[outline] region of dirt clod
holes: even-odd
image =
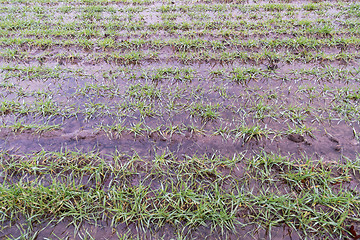
[[[335,143],[339,144],[339,141],[335,138],[331,136],[329,136],[329,140]]]
[[[355,229],[354,225],[351,225],[350,230],[349,228],[349,232],[350,232],[352,236],[350,236],[354,239],[359,239],[360,237],[360,235],[358,235]]]
[[[335,151],[340,151],[341,149],[341,145],[336,145],[334,148]]]
[[[167,139],[161,134],[157,132],[153,132],[149,134],[149,138],[150,138],[156,141],[166,141]]]
[[[288,139],[291,141],[298,143],[302,142],[304,141],[304,137],[302,135],[298,134],[290,134],[289,136],[288,134]]]
[[[86,139],[95,137],[98,133],[91,130],[78,130],[72,133],[64,134],[63,133],[62,137],[68,139],[75,140]]]

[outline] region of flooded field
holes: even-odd
[[[272,1],[128,0],[0,0],[0,239],[282,239],[360,239],[360,155],[360,37],[360,5],[357,1],[277,0]]]

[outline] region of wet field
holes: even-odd
[[[360,5],[354,1],[164,1],[146,0],[46,1],[0,0],[0,222],[0,239],[358,239],[360,198],[358,191],[360,164],[359,86],[360,74]]]

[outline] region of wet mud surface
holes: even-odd
[[[94,151],[98,151],[103,155],[109,154],[117,150],[123,152],[130,154],[135,152],[145,155],[150,154],[154,149],[165,150],[167,149],[179,156],[196,154],[209,154],[216,152],[228,156],[245,151],[251,151],[256,152],[261,149],[268,152],[291,153],[297,158],[303,153],[330,160],[333,159],[341,159],[341,157],[356,158],[360,145],[359,141],[354,139],[352,129],[347,129],[345,125],[326,127],[326,131],[320,132],[311,136],[304,136],[300,134],[292,134],[281,136],[274,136],[269,139],[253,139],[248,141],[223,139],[223,137],[192,133],[188,131],[178,134],[167,135],[153,132],[145,136],[136,136],[130,133],[124,133],[120,136],[112,135],[99,130],[76,130],[73,132],[67,133],[62,130],[51,131],[38,134],[33,131],[29,130],[19,133],[10,129],[2,128],[0,135],[2,148],[25,154],[43,150],[50,151],[60,151],[63,147],[71,150]]]

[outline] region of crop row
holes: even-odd
[[[224,124],[232,121],[241,122],[252,120],[257,121],[269,120],[282,123],[289,122],[300,124],[311,122],[320,123],[324,121],[343,120],[358,122],[360,108],[359,103],[360,95],[359,90],[353,87],[333,88],[329,87],[325,84],[320,88],[316,89],[310,85],[301,85],[297,88],[284,87],[273,90],[259,89],[248,87],[237,92],[232,92],[227,88],[214,85],[208,89],[199,85],[194,88],[183,86],[157,87],[151,84],[131,84],[125,89],[116,85],[90,84],[85,84],[84,88],[79,86],[73,95],[60,94],[61,89],[49,90],[38,90],[30,92],[20,88],[15,88],[4,91],[2,97],[12,96],[13,100],[4,100],[0,102],[0,115],[6,115],[43,117],[47,119],[54,117],[69,118],[73,117],[80,118],[86,121],[93,119],[111,118],[115,120],[128,119],[134,121],[141,119],[164,122],[176,116],[193,119],[198,119],[204,122],[221,120]],[[288,105],[289,93],[293,103]],[[251,73],[248,77],[252,77]]]
[[[35,56],[24,55],[16,51],[8,51],[4,53],[0,53],[1,57],[6,60],[24,61],[29,60],[37,60],[41,62],[52,60],[62,63],[82,61],[93,64],[101,62],[120,64],[138,64],[146,62],[159,61],[178,61],[185,64],[201,62],[214,62],[231,63],[236,61],[245,63],[248,62],[252,62],[257,64],[264,63],[269,63],[269,69],[274,69],[278,67],[275,63],[283,62],[287,63],[300,62],[306,63],[315,62],[329,62],[336,61],[349,62],[359,58],[359,52],[343,52],[332,54],[327,53],[323,51],[315,52],[304,50],[294,53],[287,51],[283,53],[277,53],[266,49],[261,52],[231,51],[226,51],[219,53],[209,52],[205,51],[191,52],[182,51],[164,56],[160,51],[138,51],[102,53],[83,55],[76,53],[63,53],[52,55],[52,53],[46,53]]]
[[[0,188],[0,202],[3,207],[1,221],[5,224],[7,220],[15,221],[19,216],[27,217],[32,225],[45,219],[56,223],[65,218],[70,220],[70,224],[77,226],[85,222],[108,220],[113,228],[120,223],[136,223],[144,227],[158,229],[168,223],[184,235],[183,226],[194,227],[200,225],[211,226],[213,230],[219,229],[222,234],[237,230],[246,225],[254,225],[261,228],[266,228],[271,237],[272,228],[284,223],[294,230],[300,229],[299,236],[319,236],[344,237],[352,220],[359,217],[360,201],[356,190],[346,188],[352,177],[359,172],[359,159],[345,161],[336,165],[307,157],[292,159],[288,156],[264,153],[249,157],[242,152],[229,158],[219,155],[205,156],[186,156],[180,159],[168,152],[157,154],[150,158],[142,158],[135,154],[128,156],[118,152],[105,159],[93,152],[87,153],[72,152],[65,149],[59,152],[51,152],[41,151],[35,155],[20,156],[2,152],[0,162],[4,180]],[[256,233],[249,231],[249,236]],[[341,185],[340,190],[335,186]]]
[[[111,50],[119,49],[125,49],[134,50],[142,48],[156,50],[160,50],[165,47],[170,47],[174,50],[180,51],[199,50],[211,49],[212,50],[224,50],[226,49],[241,50],[252,48],[269,49],[287,48],[296,50],[306,48],[313,50],[317,49],[334,47],[341,48],[353,47],[355,48],[360,46],[360,38],[356,37],[336,37],[320,39],[308,37],[300,36],[299,37],[278,39],[251,39],[247,40],[241,39],[213,40],[197,39],[188,37],[172,38],[168,40],[144,39],[116,40],[111,37],[93,40],[89,40],[81,38],[75,40],[65,39],[62,41],[49,38],[34,39],[32,38],[14,38],[10,39],[6,37],[0,38],[0,44],[3,46],[10,46],[23,45],[43,47],[59,46],[66,47],[86,44],[90,48],[103,48],[101,49],[111,48]],[[10,49],[5,49],[5,51],[10,52],[16,50]],[[27,55],[25,51],[22,55]],[[80,31],[79,35],[83,36]]]
[[[19,34],[23,33],[19,30],[37,30],[43,32],[47,31],[56,33],[58,31],[87,31],[96,35],[97,31],[107,32],[124,30],[129,31],[136,31],[143,30],[156,31],[163,30],[167,31],[186,30],[200,30],[204,31],[217,30],[232,30],[241,31],[242,34],[259,33],[267,31],[273,33],[282,34],[287,30],[289,34],[296,33],[299,35],[312,34],[317,34],[323,36],[334,34],[357,33],[356,28],[358,24],[358,20],[352,20],[350,19],[342,21],[336,24],[332,21],[328,19],[308,20],[280,20],[276,17],[265,21],[233,20],[223,20],[223,19],[188,21],[183,21],[179,22],[171,20],[166,20],[147,24],[145,20],[139,20],[111,19],[108,21],[103,21],[95,22],[87,20],[81,21],[72,21],[65,23],[62,19],[53,21],[28,19],[3,19],[0,24],[0,28],[3,34],[15,33],[16,30]]]
[[[310,2],[306,2],[303,4],[281,3],[243,4],[237,4],[231,3],[223,4],[219,3],[207,4],[200,3],[194,4],[184,4],[185,0],[179,4],[166,4],[154,7],[134,7],[137,11],[135,12],[140,12],[147,10],[162,12],[173,12],[177,11],[182,12],[208,12],[206,11],[220,12],[232,10],[238,10],[244,13],[251,12],[263,11],[264,13],[269,12],[276,12],[285,11],[289,12],[298,11],[321,11],[336,8],[350,10],[356,10],[359,4],[350,4],[322,2],[318,3]],[[122,9],[115,5],[120,4],[131,4],[131,1],[127,0],[112,1],[107,1],[108,6],[104,6],[99,0],[90,2],[93,3],[89,6],[86,1],[81,1],[82,4],[76,4],[76,2],[70,2],[73,4],[50,9],[51,10],[68,13],[72,11],[85,12],[123,12],[127,9]],[[54,1],[39,3],[44,5],[28,5],[24,2],[18,1],[18,3],[26,5],[24,11],[29,12],[42,13],[46,12],[44,8],[49,8],[49,6],[60,5],[59,2]],[[19,6],[10,5],[9,7],[1,7],[0,12],[5,12],[9,11],[14,12],[21,12]],[[148,5],[154,2],[150,0],[132,0],[135,5]],[[3,0],[0,3],[5,4],[8,2]],[[66,1],[61,1],[62,3],[66,3]]]

